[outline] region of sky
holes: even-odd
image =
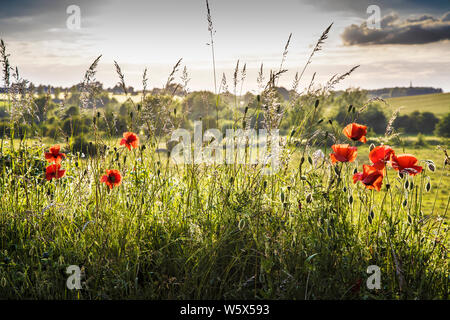
[[[261,65],[267,78],[270,70],[279,70],[282,55],[288,36],[292,33],[284,68],[289,70],[279,79],[279,85],[291,88],[295,72],[302,70],[316,42],[324,30],[333,23],[327,39],[308,66],[300,84],[300,89],[308,86],[315,71],[315,85],[325,84],[334,74],[343,74],[356,65],[361,65],[356,71],[338,85],[336,89],[355,87],[370,89],[397,86],[431,86],[441,88],[448,93],[450,88],[450,1],[390,0],[209,0],[214,32],[217,83],[225,73],[230,89],[234,70],[238,59],[241,68],[246,63],[247,75],[243,85],[243,92],[257,90],[257,74]],[[0,0],[0,37],[5,41],[12,65],[18,66],[21,76],[37,84],[49,84],[57,86],[69,86],[80,82],[86,70],[96,57],[102,55],[95,77],[107,87],[113,87],[119,80],[114,67],[114,60],[121,66],[127,85],[141,90],[143,69],[148,67],[149,87],[162,87],[176,62],[182,57],[182,68],[186,66],[191,80],[188,85],[189,90],[214,90],[214,79],[205,0],[58,0]],[[73,28],[76,14],[66,9],[75,4],[80,10],[79,28]],[[373,11],[366,12],[370,5],[379,6],[379,20],[373,20]],[[175,80],[179,80],[180,71]]]

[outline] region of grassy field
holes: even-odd
[[[448,226],[445,221],[448,209],[448,168],[442,168],[442,156],[433,149],[405,150],[416,154],[419,159],[434,159],[437,169],[434,173],[427,169],[419,176],[396,179],[396,173],[391,168],[381,191],[369,190],[351,180],[353,169],[367,161],[368,145],[361,145],[357,163],[330,164],[328,154],[324,163],[316,167],[308,160],[315,149],[299,149],[286,159],[278,172],[267,176],[261,173],[262,166],[230,165],[166,165],[167,158],[156,153],[151,141],[141,141],[141,147],[129,151],[111,139],[109,151],[103,156],[83,159],[65,147],[68,156],[61,164],[66,172],[64,178],[47,181],[43,178],[45,163],[42,148],[31,148],[31,141],[16,146],[14,154],[3,143],[0,185],[2,200],[0,204],[0,296],[5,298],[110,299],[350,299],[444,299],[448,297]],[[82,270],[82,290],[69,290],[66,286],[66,267],[77,264]],[[368,265],[376,265],[381,268],[382,282],[380,289],[369,290],[365,285]],[[110,189],[99,180],[107,169],[118,169],[124,177],[120,186]],[[432,186],[429,193],[424,190],[429,180]],[[433,196],[439,198],[433,211]],[[392,185],[388,191],[385,187],[386,180]]]
[[[431,94],[411,96],[390,98],[386,99],[388,103],[392,106],[393,110],[395,110],[401,107],[400,114],[408,114],[414,111],[427,112],[425,111],[431,112],[439,116],[450,112],[450,93],[440,93],[438,94]]]

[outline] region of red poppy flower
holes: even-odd
[[[367,140],[365,136],[367,133],[367,127],[356,123],[352,123],[348,125],[343,129],[343,133],[350,139],[354,141],[359,141],[365,143],[366,143]]]
[[[332,146],[334,153],[330,154],[330,157],[333,164],[336,162],[352,162],[356,159],[357,153],[357,149],[358,148],[349,146],[349,144],[336,144]]]
[[[407,173],[411,175],[415,175],[421,172],[422,171],[422,167],[416,165],[418,161],[417,158],[410,154],[401,154],[397,156],[393,155],[391,158],[391,164],[394,169],[398,171],[403,173]]]
[[[51,147],[49,151],[51,152],[45,152],[45,159],[50,163],[54,162],[54,163],[58,164],[61,162],[62,158],[64,158],[67,156],[63,153],[60,153],[60,147],[59,145],[55,145]]]
[[[391,156],[395,154],[393,149],[391,147],[384,145],[380,145],[382,146],[375,147],[369,154],[369,158],[373,165],[377,170],[381,170],[385,168],[385,166],[386,162],[390,160]]]
[[[120,142],[120,145],[125,145],[130,151],[131,149],[131,147],[136,148],[138,147],[139,143],[139,137],[135,134],[131,132],[126,132],[124,133],[123,134],[123,138]]]
[[[60,164],[53,164],[46,167],[46,180],[51,181],[53,178],[58,179],[64,176],[65,174],[65,170],[60,170],[61,166]]]
[[[374,189],[380,192],[383,178],[383,174],[384,173],[372,166],[367,165],[363,165],[363,172],[361,173],[355,173],[353,177],[353,183],[360,181],[364,184],[367,189]]]
[[[111,189],[116,186],[119,186],[121,183],[122,178],[120,173],[119,171],[114,169],[115,170],[107,170],[106,172],[107,174],[102,176],[101,178],[101,182],[106,184]]]

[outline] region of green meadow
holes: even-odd
[[[81,82],[54,96],[14,80],[7,71],[3,76],[9,103],[0,104],[0,299],[64,299],[85,300],[134,299],[233,299],[352,300],[449,299],[448,221],[450,176],[448,150],[448,94],[388,99],[390,105],[408,110],[431,111],[440,117],[424,113],[403,118],[396,128],[395,113],[387,113],[380,101],[369,100],[366,90],[349,89],[339,93],[332,88],[356,69],[332,78],[324,88],[314,89],[313,80],[305,92],[298,87],[302,76],[296,73],[291,91],[278,86],[291,37],[288,38],[279,71],[259,69],[259,93],[238,94],[246,78],[246,66],[238,62],[229,84],[224,76],[216,92],[188,91],[189,74],[181,59],[174,66],[163,89],[147,90],[147,68],[143,74],[143,91],[136,95],[128,94],[125,76],[116,62],[115,67],[123,94],[120,98],[101,88],[95,77],[100,55],[87,69]],[[172,134],[183,132],[189,144],[197,123],[217,134],[213,139],[200,138],[199,145],[206,150],[220,140],[227,130],[264,129],[271,134],[279,132],[280,139],[266,143],[269,156],[279,150],[275,163],[267,162],[266,154],[255,162],[248,161],[252,146],[243,142],[244,161],[216,162],[189,161],[174,163],[172,156],[180,139],[171,140]],[[383,144],[391,146],[396,155],[408,153],[412,162],[393,167],[393,157],[382,162],[385,168],[363,175],[363,164],[369,164],[369,150]],[[367,125],[367,133],[359,124],[358,137],[343,133],[344,126],[354,123]],[[9,70],[9,54],[2,40],[0,50],[3,69]],[[311,54],[310,60],[327,38],[331,25],[322,34]],[[332,145],[350,144],[337,153],[331,162]],[[186,159],[195,160],[195,149],[186,146],[182,151],[194,151]],[[371,270],[379,270],[377,281],[372,282]],[[214,34],[208,8],[212,48]],[[410,169],[417,165],[424,169],[419,173]],[[74,268],[80,271],[78,278],[72,277]],[[223,152],[220,145],[213,153]],[[367,143],[356,142],[367,137]]]
[[[394,110],[401,107],[400,114],[409,114],[415,111],[426,112],[431,112],[437,115],[442,115],[446,114],[450,112],[450,93],[440,93],[436,94],[427,94],[414,96],[410,96],[390,98],[386,99],[389,104],[391,105]]]

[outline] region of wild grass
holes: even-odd
[[[0,183],[2,193],[1,212],[1,243],[0,292],[2,297],[17,298],[99,299],[136,298],[160,299],[253,298],[290,299],[345,299],[362,298],[385,299],[411,298],[427,299],[448,297],[448,226],[444,220],[449,207],[437,210],[431,215],[421,209],[429,172],[415,178],[392,179],[390,189],[377,192],[364,189],[350,182],[353,165],[339,166],[339,177],[333,167],[326,165],[314,169],[307,160],[294,169],[284,168],[275,176],[262,176],[258,168],[244,166],[233,169],[226,165],[208,166],[201,165],[165,166],[150,147],[130,153],[126,150],[114,151],[112,144],[110,150],[98,160],[101,174],[106,168],[117,168],[123,173],[124,184],[110,191],[102,186],[96,194],[95,184],[98,176],[93,175],[94,159],[81,160],[77,155],[69,155],[64,164],[67,176],[57,181],[45,182],[42,176],[42,149],[22,146],[12,158],[13,169],[4,165]],[[85,272],[82,290],[74,292],[66,288],[66,267],[73,264],[81,266]],[[382,288],[373,292],[364,286],[367,267],[374,264],[382,270]],[[354,288],[361,278],[364,282],[359,291]],[[413,188],[405,187],[405,181],[415,184]]]

